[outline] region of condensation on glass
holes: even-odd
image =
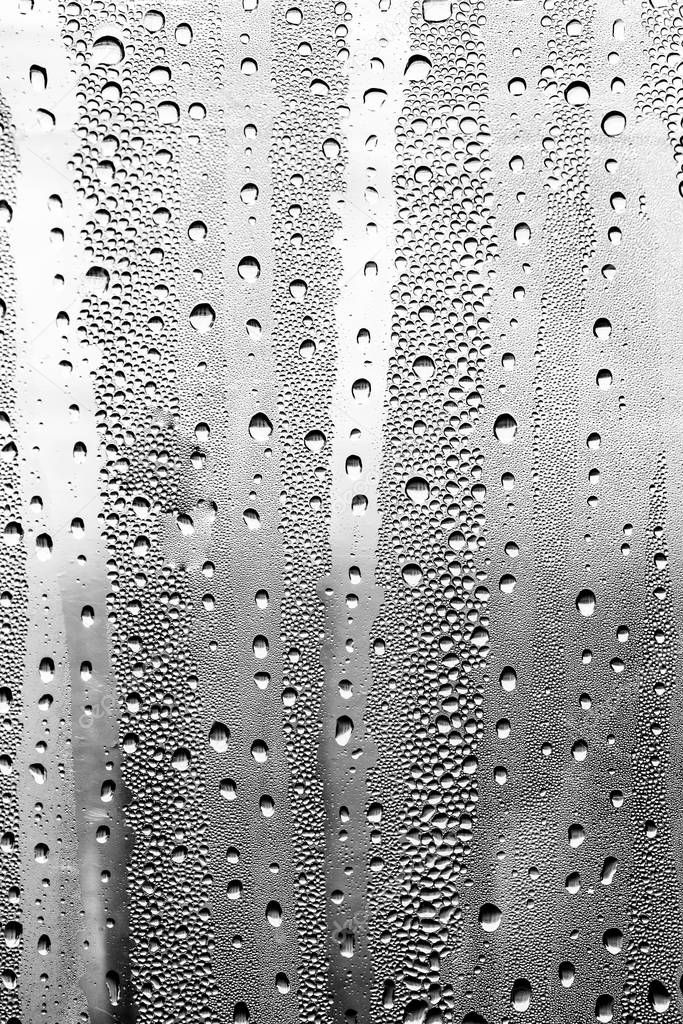
[[[574,1024],[591,1021],[643,1024],[683,1020],[683,9],[672,0],[2,0],[0,20],[0,1024]]]

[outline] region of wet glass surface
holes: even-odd
[[[683,298],[683,10],[677,0],[163,0],[4,0],[0,9],[0,950],[0,1024],[574,1024],[591,1021],[637,1024],[683,1020]]]

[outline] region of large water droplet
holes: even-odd
[[[209,733],[209,742],[214,751],[218,753],[224,753],[227,751],[230,737],[230,732],[226,725],[220,722],[214,722]]]
[[[605,135],[609,137],[615,137],[621,135],[626,126],[626,116],[620,111],[610,111],[610,112],[604,116],[601,125],[602,130]]]
[[[567,86],[564,93],[566,101],[573,106],[582,106],[589,102],[590,96],[590,89],[586,82],[580,81],[574,81]]]
[[[428,76],[432,66],[431,60],[426,56],[422,54],[414,54],[409,58],[404,71],[405,78],[409,81],[418,81],[423,80]]]
[[[494,425],[494,434],[501,444],[508,445],[514,440],[518,428],[516,419],[509,413],[502,413],[496,419]]]
[[[519,1013],[526,1012],[529,1008],[532,998],[532,989],[528,979],[518,979],[513,986],[511,994],[511,1002],[514,1010]]]
[[[254,283],[260,275],[261,270],[259,261],[253,256],[246,256],[239,261],[238,268],[238,273],[241,278],[249,283]]]
[[[325,446],[326,438],[322,431],[316,429],[310,431],[305,435],[304,442],[307,449],[316,454],[320,453]]]
[[[579,593],[576,599],[576,607],[580,614],[585,617],[589,617],[593,615],[596,605],[596,600],[595,595],[591,589],[582,589]]]
[[[249,433],[253,440],[262,444],[266,442],[273,432],[273,427],[269,418],[264,413],[260,412],[252,415],[249,425]]]
[[[200,334],[205,334],[210,331],[216,319],[213,307],[208,303],[199,303],[192,310],[189,317],[191,326]]]
[[[494,903],[484,903],[481,907],[479,913],[479,923],[483,930],[487,932],[494,932],[499,928],[502,917],[502,912]]]
[[[401,571],[403,579],[407,585],[411,588],[417,587],[422,580],[423,574],[420,566],[415,563],[408,563],[403,566]]]
[[[663,983],[655,979],[650,984],[648,992],[648,1000],[655,1013],[664,1015],[668,1010],[671,1003],[671,998],[669,993]]]
[[[428,501],[430,494],[430,489],[429,484],[426,479],[418,476],[413,476],[406,482],[406,493],[411,500],[416,504],[421,505]]]
[[[335,741],[340,746],[345,746],[350,741],[353,731],[353,721],[348,716],[342,715],[337,720],[335,730]]]
[[[96,64],[111,66],[120,63],[123,59],[125,55],[125,50],[121,41],[112,35],[103,35],[96,40],[93,46],[93,57]]]

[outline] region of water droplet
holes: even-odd
[[[650,984],[648,992],[648,1000],[655,1013],[660,1014],[665,1014],[669,1009],[671,1002],[671,998],[668,991],[661,981],[654,979]]]
[[[47,72],[45,68],[35,64],[30,67],[29,74],[29,80],[34,91],[41,92],[47,88]]]
[[[601,127],[604,134],[609,137],[616,137],[623,133],[627,123],[625,115],[620,111],[613,110],[606,114],[602,120]]]
[[[496,418],[493,429],[495,437],[504,445],[509,445],[514,439],[517,433],[518,425],[514,417],[509,413],[503,413]]]
[[[273,431],[273,427],[269,418],[263,413],[259,412],[252,416],[249,425],[249,432],[252,439],[258,443],[263,444],[269,439]]]
[[[603,944],[606,950],[613,955],[617,955],[621,953],[623,946],[623,934],[621,930],[617,928],[610,928],[605,931],[603,935]]]
[[[255,636],[255,638],[252,645],[255,658],[261,660],[265,659],[268,655],[269,651],[269,643],[266,637],[262,635]]]
[[[222,722],[214,722],[209,733],[209,742],[214,751],[218,753],[224,753],[227,751],[230,737],[230,731]]]
[[[280,927],[282,920],[282,909],[279,903],[272,899],[267,905],[266,910],[266,917],[269,924],[273,927]]]
[[[111,66],[121,63],[125,55],[125,50],[121,41],[112,35],[102,35],[94,42],[93,49],[93,57],[96,64]]]
[[[426,479],[418,476],[413,476],[406,482],[406,494],[415,504],[420,505],[425,504],[428,500],[430,496],[430,488]]]
[[[514,238],[518,245],[525,246],[529,244],[531,240],[531,230],[529,226],[526,222],[519,222],[514,229]]]
[[[423,0],[422,9],[424,21],[431,23],[441,23],[450,19],[452,15],[452,0]]]
[[[245,205],[252,205],[257,202],[259,195],[259,190],[256,184],[249,182],[243,186],[240,192],[240,198]]]
[[[421,355],[416,358],[413,363],[413,370],[421,381],[425,382],[433,376],[435,372],[435,365],[433,359],[427,355]]]
[[[590,96],[590,89],[586,82],[580,81],[574,81],[567,86],[564,93],[566,101],[573,106],[582,106],[589,102]]]
[[[502,912],[494,903],[484,903],[481,907],[479,913],[479,923],[483,930],[487,932],[494,932],[499,928],[502,918]]]
[[[414,54],[409,58],[404,71],[405,78],[409,81],[420,81],[426,79],[432,67],[432,64],[428,57],[422,54]]]
[[[238,275],[244,280],[250,283],[254,283],[260,275],[261,270],[259,261],[253,256],[245,256],[239,261],[238,268]]]
[[[594,322],[593,331],[596,338],[601,341],[605,341],[608,340],[612,332],[612,323],[606,318],[600,317]]]
[[[333,138],[328,138],[323,143],[322,147],[324,155],[329,159],[335,159],[339,156],[341,149],[339,142]]]
[[[516,97],[520,96],[526,92],[526,81],[520,77],[514,77],[508,81],[508,90],[510,94]]]
[[[177,123],[180,119],[180,110],[178,105],[172,101],[162,101],[157,106],[157,111],[159,123],[163,125],[169,125]]]
[[[191,761],[191,756],[189,750],[184,747],[178,747],[174,752],[171,759],[172,767],[179,772],[184,772],[189,769]]]
[[[353,722],[347,715],[342,715],[337,719],[335,731],[335,741],[339,746],[343,746],[347,745],[351,738],[353,731]]]
[[[52,538],[46,533],[42,533],[36,537],[36,552],[37,556],[40,561],[46,561],[50,559],[52,554],[53,546]]]
[[[568,961],[563,961],[558,966],[558,975],[561,985],[565,988],[571,987],[574,982],[576,975],[576,970],[573,964]]]
[[[511,994],[511,1001],[513,1009],[518,1013],[523,1013],[528,1010],[532,1000],[532,989],[528,979],[518,979],[513,986]]]
[[[326,439],[325,435],[319,430],[311,430],[305,435],[304,442],[307,449],[316,454],[320,453],[323,449],[325,447]]]
[[[415,588],[421,583],[423,576],[420,566],[415,563],[408,563],[402,567],[401,572],[404,582],[411,588]]]
[[[300,279],[294,279],[289,286],[289,292],[293,299],[298,302],[303,302],[306,296],[308,288],[306,282]]]
[[[209,332],[213,326],[216,318],[214,308],[208,303],[199,303],[192,310],[189,317],[191,326],[200,334],[205,334]]]
[[[363,99],[365,105],[372,111],[377,111],[383,106],[387,98],[387,94],[385,90],[380,88],[370,88],[364,92]]]
[[[158,9],[149,9],[145,14],[143,18],[143,24],[147,31],[151,33],[155,33],[160,31],[164,28],[165,22],[164,15]]]
[[[188,235],[191,240],[195,242],[202,242],[206,238],[208,229],[204,221],[200,220],[196,220],[191,223],[188,229]]]

